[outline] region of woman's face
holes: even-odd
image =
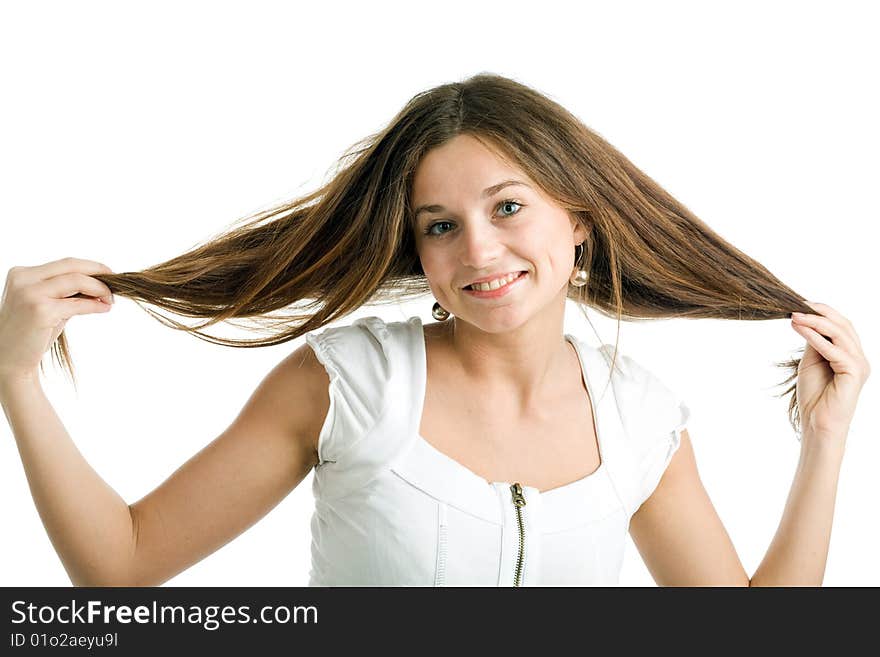
[[[553,304],[564,305],[575,256],[575,246],[585,239],[586,231],[569,213],[546,197],[522,171],[507,164],[475,138],[468,135],[460,135],[424,155],[415,173],[412,192],[417,250],[432,293],[441,306],[458,318],[489,332],[511,331]],[[476,295],[463,288],[478,279],[525,271],[525,276],[511,285],[503,295],[490,297]],[[485,190],[509,180],[516,180],[525,184],[512,184],[483,194]]]

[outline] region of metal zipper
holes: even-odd
[[[439,503],[438,512],[438,548],[437,561],[435,571],[435,586],[446,586],[446,567],[447,545],[447,505],[444,503]]]
[[[517,587],[521,585],[521,579],[524,562],[524,544],[525,540],[522,516],[522,508],[526,503],[521,484],[517,482],[510,487],[516,512],[519,532],[519,543],[514,582],[514,586]]]

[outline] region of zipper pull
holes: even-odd
[[[516,506],[521,507],[526,505],[526,501],[523,495],[522,487],[520,483],[516,482],[510,488],[513,497],[513,501]]]

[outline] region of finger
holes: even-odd
[[[842,325],[853,327],[846,317],[836,310],[826,304],[815,302],[807,302],[807,305],[811,306],[816,312],[818,314],[825,316]]]
[[[861,350],[861,342],[853,324],[849,319],[839,312],[826,304],[815,302],[806,302],[819,314],[827,317],[843,327]]]
[[[75,315],[82,315],[109,311],[114,306],[99,299],[87,297],[79,298],[72,297],[65,299],[61,299],[55,302],[58,304],[57,313],[61,320],[66,322],[70,318]]]
[[[841,347],[836,346],[813,329],[807,326],[793,324],[794,329],[805,338],[810,345],[822,356],[828,361],[835,373],[846,372],[849,368],[848,363],[852,360]]]
[[[83,297],[79,299],[72,297],[68,299],[59,299],[56,303],[60,304],[60,309],[59,313],[65,321],[76,315],[87,315],[90,313],[101,313],[106,312],[112,308],[113,304],[107,303],[99,299],[93,299],[90,297]]]
[[[57,299],[63,299],[71,297],[78,293],[92,297],[100,298],[104,297],[109,303],[112,299],[112,292],[108,286],[97,279],[81,273],[65,273],[41,282],[33,286],[35,293]]]
[[[18,267],[16,273],[16,281],[25,284],[30,284],[70,272],[76,272],[87,275],[106,273],[113,273],[112,269],[100,262],[70,257],[66,257],[42,265]]]
[[[856,343],[848,331],[842,326],[826,317],[819,315],[810,314],[792,313],[792,322],[799,325],[808,326],[827,338],[834,344],[843,348],[854,356],[861,352],[861,348]]]

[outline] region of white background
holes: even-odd
[[[0,16],[2,82],[0,168],[0,277],[13,265],[36,265],[69,255],[99,261],[118,271],[136,271],[171,258],[256,210],[314,189],[348,146],[385,125],[412,94],[486,70],[525,82],[566,106],[727,239],[808,299],[831,305],[853,321],[870,362],[880,371],[876,326],[878,131],[878,23],[867,2],[589,3],[539,2],[348,3],[38,2],[4,4]],[[79,395],[47,356],[44,388],[82,454],[129,504],[139,500],[229,425],[262,377],[303,339],[260,350],[216,346],[166,327],[121,296],[110,313],[76,317],[66,325],[79,384]],[[777,399],[784,372],[772,363],[794,355],[803,342],[786,320],[757,322],[676,320],[621,324],[620,349],[659,375],[693,410],[689,427],[702,480],[750,576],[757,567],[778,527],[800,448],[786,418],[787,398]],[[878,464],[877,374],[864,386],[841,471],[825,585],[879,585]],[[246,532],[166,585],[306,585],[308,580],[311,473],[282,503]],[[0,422],[0,585],[70,585],[34,506],[10,428]],[[393,322],[417,314],[429,322],[432,298],[403,307],[363,308],[341,324],[372,313]],[[633,544],[628,542],[621,585],[654,585]],[[565,328],[593,346],[600,342],[573,306]],[[602,342],[615,342],[616,323],[588,312]]]

